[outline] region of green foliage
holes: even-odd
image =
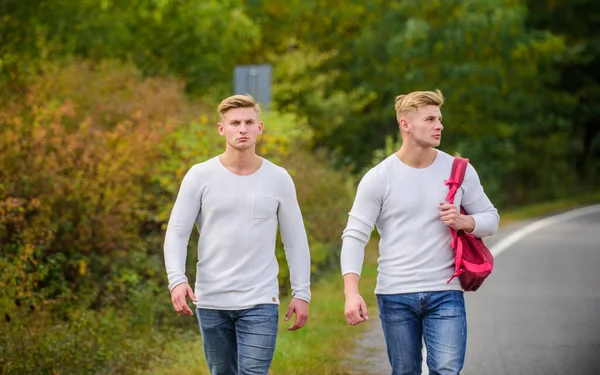
[[[314,135],[310,147],[326,150],[335,166],[351,166],[355,173],[370,165],[373,150],[383,147],[386,137],[397,133],[392,106],[395,95],[414,90],[441,88],[449,100],[444,112],[448,126],[443,147],[450,152],[459,150],[479,163],[495,167],[482,169],[482,180],[498,185],[497,198],[510,205],[562,195],[582,181],[592,185],[600,175],[596,102],[599,95],[597,21],[593,16],[596,3],[590,0],[550,1],[501,0],[431,1],[423,4],[410,1],[353,1],[334,3],[319,0],[299,1],[172,1],[138,0],[131,2],[53,0],[32,4],[6,0],[0,25],[0,58],[5,85],[27,81],[29,74],[46,69],[50,59],[78,56],[95,61],[111,58],[134,63],[144,76],[166,75],[179,77],[190,91],[215,102],[230,90],[233,67],[238,64],[269,63],[274,65],[273,107],[281,112],[295,113],[306,120]],[[569,174],[558,189],[547,171],[554,169],[558,157],[557,172]],[[505,195],[499,187],[516,182],[518,194]],[[509,156],[519,161],[496,164],[498,159]],[[538,196],[537,184],[547,187]],[[483,152],[482,143],[488,145],[490,152]]]
[[[351,204],[354,187],[350,182],[349,173],[333,172],[327,165],[323,156],[300,151],[288,154],[281,164],[287,168],[295,182],[297,194],[308,236],[311,253],[311,268],[313,281],[317,279],[339,264],[340,237],[347,220],[347,213]],[[281,272],[280,283],[283,291],[289,291],[288,267],[284,260],[282,246],[278,245],[277,253]]]
[[[393,154],[401,148],[402,144],[402,138],[398,135],[394,137],[390,136],[386,136],[384,147],[373,152],[371,164],[360,173],[361,176],[367,173],[370,168],[379,164],[389,156]]]
[[[537,71],[539,63],[561,51],[560,40],[542,36],[534,39],[524,28],[524,9],[514,1],[474,1],[462,2],[440,1],[421,4],[403,0],[382,11],[382,20],[368,28],[359,38],[350,42],[359,55],[368,60],[359,59],[355,64],[353,86],[362,85],[379,92],[375,107],[389,110],[376,110],[367,115],[368,121],[379,126],[364,127],[361,121],[353,121],[349,125],[353,131],[352,147],[368,151],[369,143],[363,142],[365,138],[380,143],[386,135],[397,133],[392,101],[396,95],[416,90],[440,88],[449,100],[444,110],[446,127],[445,147],[455,148],[464,140],[475,140],[487,136],[497,139],[508,121],[516,132],[521,126],[514,122],[520,116],[531,116],[539,106],[536,102],[541,84]],[[387,69],[372,71],[374,64],[387,66]],[[435,14],[445,14],[442,19]]]
[[[313,281],[338,264],[339,240],[356,182],[365,170],[394,152],[400,146],[393,108],[394,96],[414,90],[441,88],[447,98],[443,150],[470,158],[495,204],[505,207],[577,194],[600,181],[600,114],[597,104],[600,93],[600,48],[596,0],[469,0],[399,1],[245,0],[23,1],[5,0],[0,3],[0,283],[4,286],[0,306],[12,321],[0,328],[0,372],[59,371],[54,364],[63,364],[68,373],[85,372],[128,373],[159,352],[147,348],[160,347],[182,327],[172,316],[165,290],[161,247],[163,232],[183,175],[190,167],[222,152],[223,141],[216,131],[216,104],[230,92],[233,67],[239,64],[272,63],[274,68],[272,112],[262,114],[266,128],[257,152],[288,169],[294,178],[311,245]],[[287,267],[280,242],[277,249],[282,291],[290,290]],[[13,304],[15,298],[42,307],[29,314]],[[195,241],[192,237],[188,259],[195,259]],[[186,91],[203,102],[191,101]],[[190,276],[195,266],[189,261]]]
[[[183,328],[188,332],[196,332],[197,325],[193,321],[183,325],[173,313],[168,300],[157,300],[158,291],[162,289],[148,283],[142,290],[129,290],[130,297],[128,302],[122,304],[118,308],[109,308],[98,311],[79,308],[60,300],[48,301],[36,303],[29,299],[10,300],[4,296],[0,296],[0,310],[3,316],[0,326],[0,372],[11,374],[31,374],[35,373],[70,374],[95,373],[102,374],[134,374],[147,367],[148,362],[158,357],[171,340],[182,337],[179,331]]]
[[[2,261],[13,264],[4,281],[17,290],[17,295],[43,291],[42,296],[57,296],[91,288],[99,293],[98,298],[113,298],[112,294],[120,292],[110,284],[122,284],[118,289],[128,286],[123,280],[137,281],[124,275],[136,256],[147,251],[148,240],[155,245],[159,242],[151,239],[160,234],[160,223],[156,221],[155,208],[163,195],[156,196],[154,166],[163,156],[156,144],[174,128],[177,105],[168,108],[168,103],[181,100],[180,85],[150,80],[142,83],[136,72],[110,64],[92,67],[87,64],[75,64],[62,70],[51,70],[32,83],[27,92],[27,101],[15,104],[1,113],[0,174],[2,182],[2,211],[13,214],[0,216],[0,239],[9,251],[2,253]],[[156,274],[156,268],[144,268],[145,262],[137,269],[142,279]],[[89,274],[104,278],[106,288],[99,288],[94,277],[90,278]],[[127,104],[119,105],[112,101],[128,97]],[[96,92],[96,96],[91,100],[87,92]],[[163,102],[155,107],[153,102]]]
[[[40,75],[28,79],[21,95],[13,97],[0,111],[0,238],[2,245],[0,282],[5,286],[0,305],[12,322],[1,329],[2,371],[28,372],[35,367],[50,372],[63,371],[76,374],[77,368],[110,373],[129,373],[145,359],[158,355],[161,347],[177,327],[177,323],[162,324],[165,315],[176,316],[170,309],[162,258],[162,238],[171,208],[183,176],[190,167],[222,152],[224,144],[216,129],[216,112],[185,98],[182,83],[172,79],[145,78],[132,66],[113,62],[91,63],[67,62],[47,65]],[[287,168],[293,176],[304,215],[313,256],[313,274],[318,277],[337,263],[339,237],[345,221],[345,211],[350,203],[347,174],[329,169],[326,159],[309,151],[313,133],[303,118],[270,112],[261,115],[266,127],[257,149],[261,155]],[[45,308],[25,316],[10,303],[16,298]],[[280,247],[277,251],[281,265],[280,282],[283,295],[289,291],[289,274]],[[197,233],[190,241],[188,271],[193,280]],[[144,339],[154,349],[145,351]],[[153,327],[162,330],[160,334],[153,333]]]
[[[600,100],[600,37],[597,31],[600,26],[600,3],[590,0],[551,1],[553,0],[538,1],[526,0],[529,11],[528,23],[530,28],[550,31],[563,37],[568,51],[553,63],[557,70],[554,80],[548,89],[553,95],[568,99],[558,102],[549,102],[546,111],[572,120],[574,126],[562,135],[571,145],[568,158],[572,160],[571,167],[590,186],[597,186],[600,181],[600,126],[600,109],[597,104]]]
[[[0,30],[3,40],[0,44],[0,56],[5,77],[14,78],[25,72],[34,72],[45,58],[76,56],[94,60],[113,59],[133,62],[143,74],[148,76],[161,75],[172,75],[183,78],[191,91],[206,96],[207,85],[221,94],[227,92],[236,61],[248,51],[259,36],[259,30],[241,10],[241,2],[234,0],[224,1],[210,0],[206,1],[140,0],[130,1],[57,0],[28,2],[10,1],[6,3]]]
[[[345,119],[351,114],[358,116],[366,106],[373,100],[375,95],[359,89],[353,90],[344,90],[336,89],[334,85],[341,75],[341,71],[337,69],[329,69],[321,71],[333,57],[334,53],[321,53],[311,50],[289,52],[279,56],[274,60],[275,70],[275,84],[273,88],[276,107],[283,112],[296,113],[308,118],[309,124],[314,133],[315,147],[330,146],[322,141],[344,132]]]
[[[275,90],[275,102],[281,110],[304,112],[317,138],[313,147],[326,149],[336,164],[353,166],[355,172],[370,167],[373,151],[382,147],[387,137],[397,134],[393,105],[395,95],[411,91],[440,88],[448,98],[444,110],[446,129],[442,148],[450,153],[459,152],[472,159],[495,201],[504,206],[554,198],[574,191],[578,180],[588,180],[596,174],[593,160],[596,130],[578,125],[580,115],[571,111],[579,100],[567,93],[549,89],[561,79],[556,63],[580,58],[591,68],[597,59],[584,60],[580,50],[586,50],[585,56],[593,59],[593,48],[582,30],[596,30],[578,25],[571,33],[586,37],[573,41],[543,29],[528,28],[528,5],[539,11],[532,18],[538,21],[563,9],[571,22],[578,22],[576,15],[586,11],[585,1],[569,1],[558,7],[552,1],[536,3],[511,0],[430,1],[425,3],[410,1],[353,1],[337,4],[315,0],[306,2],[252,1],[246,9],[262,30],[285,30],[271,39],[263,35],[263,43],[254,50],[260,51],[282,71]],[[599,82],[588,69],[589,82]],[[590,106],[584,118],[591,118],[593,111]],[[593,25],[594,19],[586,16],[586,25]],[[574,162],[581,164],[582,168],[572,168]]]

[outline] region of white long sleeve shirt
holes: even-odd
[[[195,223],[199,232],[197,272],[195,285],[196,305],[201,308],[232,310],[249,308],[259,304],[279,304],[278,273],[279,269],[275,253],[278,224],[289,268],[293,297],[310,302],[310,257],[307,238],[293,182],[286,170],[264,159],[259,169],[253,175],[239,176],[226,169],[217,156],[205,162],[193,166],[184,177],[168,223],[164,246],[164,253],[170,291],[180,283],[187,282],[185,268],[188,240]]]
[[[359,184],[347,225],[342,235],[343,241],[341,255],[342,274],[351,273],[361,274],[364,257],[364,249],[376,224],[380,237],[376,294],[393,294],[453,290],[462,290],[457,277],[447,284],[454,271],[454,251],[451,247],[452,236],[440,218],[440,202],[444,201],[448,188],[443,182],[450,177],[454,157],[438,150],[434,162],[426,168],[418,169],[407,166],[394,154],[390,156],[366,173]],[[464,208],[476,223],[472,234],[479,238],[494,234],[498,228],[499,218],[497,210],[486,195],[474,168],[469,163],[463,184],[455,196],[455,204]]]

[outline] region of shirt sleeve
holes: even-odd
[[[282,184],[280,205],[278,211],[278,218],[281,237],[283,244],[290,275],[290,280],[293,297],[309,302],[311,297],[310,290],[310,254],[307,236],[300,208],[297,199],[296,190],[291,176],[285,171],[285,177]]]
[[[364,249],[369,240],[382,208],[385,186],[377,177],[376,170],[372,169],[362,178],[358,186],[355,198],[349,217],[347,225],[342,234],[342,246],[340,259],[342,275],[349,273],[361,274],[364,258]]]
[[[479,238],[492,235],[497,231],[500,217],[497,210],[485,193],[477,173],[473,166],[469,163],[462,186],[463,190],[463,196],[461,204],[467,214],[473,217],[475,224],[474,230],[470,233],[474,236]]]
[[[166,232],[164,246],[164,253],[166,269],[170,291],[179,284],[189,282],[185,274],[186,266],[187,247],[192,229],[201,209],[201,187],[199,181],[197,170],[192,167],[186,174],[183,179],[177,198],[171,213]]]

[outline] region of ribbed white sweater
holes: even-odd
[[[195,223],[199,231],[197,272],[195,286],[198,308],[233,310],[249,308],[262,303],[279,303],[279,290],[277,277],[279,269],[275,253],[278,224],[290,271],[292,296],[310,302],[310,257],[307,238],[293,182],[286,170],[264,159],[258,171],[248,176],[240,176],[230,172],[216,157],[192,167],[184,177],[168,223],[164,247],[164,253],[170,290],[180,283],[186,282],[185,265],[189,237]]]
[[[364,256],[364,250],[375,224],[380,235],[377,283],[375,293],[380,294],[393,294],[462,289],[458,277],[447,283],[454,270],[454,252],[450,245],[452,237],[440,218],[440,205],[448,191],[443,181],[450,177],[453,157],[439,150],[434,161],[428,168],[417,169],[407,166],[393,154],[365,174],[359,185],[347,226],[342,235],[343,241],[341,256],[342,273],[361,273]],[[469,164],[462,186],[455,197],[455,204],[463,206],[467,213],[474,218],[475,228],[472,234],[478,238],[495,234],[499,221],[498,212],[486,195],[474,168]]]

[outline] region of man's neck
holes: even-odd
[[[395,153],[398,158],[405,164],[410,167],[418,169],[426,168],[430,166],[434,161],[437,155],[437,150],[431,147],[424,148],[416,146],[412,146],[412,147],[405,143],[404,142],[400,149]]]
[[[261,166],[263,159],[256,154],[254,149],[249,149],[241,151],[239,150],[228,148],[223,154],[219,155],[220,162],[230,171],[235,174],[243,176],[250,175],[256,172]]]

